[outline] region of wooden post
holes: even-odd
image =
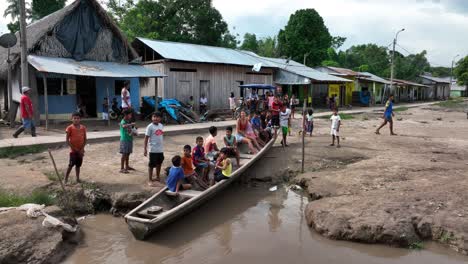
[[[44,93],[44,99],[45,117],[45,126],[46,132],[48,129],[48,123],[49,119],[48,114],[48,97],[47,84],[47,80],[45,72],[43,75]]]
[[[155,112],[159,111],[158,110],[158,78],[154,78],[155,80]]]
[[[109,114],[110,105],[110,100],[109,87],[107,84],[106,87],[107,100],[108,106],[108,112]],[[107,125],[110,126],[110,118],[108,114],[107,123]]]
[[[29,86],[28,64],[27,57],[27,40],[26,35],[27,37],[26,28],[26,15],[25,0],[19,0],[20,16],[20,36],[21,58],[21,87],[28,86]]]
[[[306,109],[306,102],[305,99],[303,103],[302,120],[302,140],[302,167],[301,172],[304,173],[305,157],[305,139],[306,129],[304,128],[306,113],[305,115]]]

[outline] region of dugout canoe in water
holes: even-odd
[[[274,144],[276,138],[272,138],[256,155],[241,155],[242,166],[236,169],[229,180],[223,180],[203,191],[193,190],[188,190],[180,191],[179,195],[175,195],[165,187],[160,191],[145,201],[126,215],[125,218],[130,230],[136,239],[144,240],[164,226],[176,220],[180,217],[194,209],[207,201],[224,189],[231,183],[239,179],[242,173],[246,171],[251,166],[267,152]]]

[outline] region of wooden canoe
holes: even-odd
[[[240,178],[241,174],[247,170],[251,166],[269,150],[275,142],[275,138],[273,138],[255,155],[247,155],[241,154],[241,167],[235,170],[229,180],[223,180],[203,191],[191,190],[180,191],[178,196],[171,192],[166,187],[145,201],[140,205],[125,215],[125,220],[128,225],[130,230],[136,239],[143,240],[147,238],[152,234],[162,227],[170,223],[199,206],[227,187],[232,182]]]

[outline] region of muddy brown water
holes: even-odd
[[[377,245],[368,245],[339,241],[332,241],[322,237],[308,227],[302,212],[307,203],[307,197],[280,186],[276,192],[268,191],[269,186],[248,187],[244,185],[235,184],[214,199],[155,235],[147,241],[139,241],[134,239],[122,218],[116,218],[109,215],[98,215],[87,218],[81,225],[85,234],[84,243],[78,247],[64,263],[228,263],[317,263],[374,263],[378,264],[409,263],[440,264],[467,263],[468,258],[436,244],[426,244],[426,250],[414,251]]]

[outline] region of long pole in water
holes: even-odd
[[[302,120],[302,156],[302,167],[301,172],[304,173],[305,157],[305,135],[306,133],[304,125],[305,123],[305,119],[306,105],[306,101],[305,99],[303,103]]]

